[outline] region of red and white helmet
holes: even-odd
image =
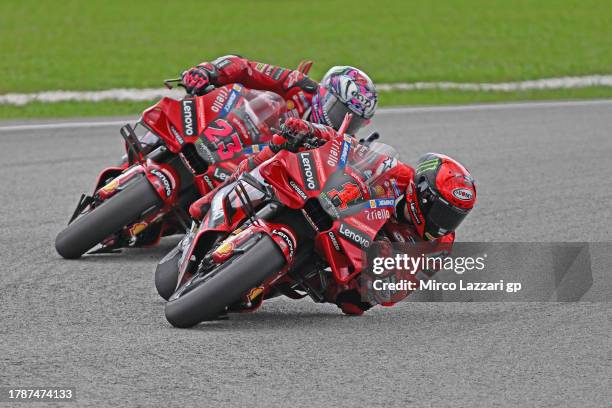
[[[377,106],[377,92],[371,79],[362,71],[356,68],[348,66],[335,66],[328,71],[323,78],[312,103],[312,120],[318,123],[328,125],[338,130],[346,114],[351,113],[353,117],[346,132],[353,135],[362,127],[367,124],[374,114]]]
[[[409,185],[406,195],[406,210],[420,236],[429,240],[437,239],[454,231],[473,208],[476,202],[476,188],[474,180],[467,169],[457,161],[445,155],[434,153],[427,153],[419,159],[415,171],[414,181]]]

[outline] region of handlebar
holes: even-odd
[[[187,95],[191,96],[195,96],[192,92],[187,92],[186,88],[182,82],[182,78],[174,78],[172,79],[167,79],[163,81],[166,88],[169,89],[173,89],[175,85],[184,88],[186,91]],[[204,89],[202,95],[210,92],[215,89],[215,85],[210,84],[205,88]]]
[[[163,81],[167,89],[173,89],[175,82],[177,86],[185,88],[184,87],[184,85],[182,83],[182,78],[175,78],[173,79],[167,79]]]

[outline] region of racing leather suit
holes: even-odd
[[[217,86],[239,83],[248,88],[273,92],[281,96],[287,102],[287,117],[296,117],[307,119],[310,112],[312,98],[320,85],[298,70],[293,70],[253,61],[233,55],[227,55],[216,59],[211,62],[203,62],[197,66],[205,70],[212,85]]]

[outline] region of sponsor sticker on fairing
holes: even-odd
[[[298,154],[298,160],[306,189],[311,191],[315,190],[319,190],[320,186],[316,169],[314,161],[310,152],[304,152]]]
[[[368,207],[371,208],[385,208],[394,207],[395,205],[395,199],[391,198],[381,198],[377,199],[372,199],[368,201]]]
[[[371,245],[371,241],[368,235],[367,236],[364,232],[343,223],[341,223],[338,231],[340,235],[359,246],[362,248],[367,248]]]
[[[203,175],[203,178],[205,182],[206,182],[208,186],[211,190],[215,188],[215,187],[212,181],[208,175]]]
[[[186,136],[191,137],[196,135],[198,131],[198,125],[197,116],[195,111],[196,107],[195,100],[193,99],[184,99],[182,102],[183,128],[183,132]]]
[[[227,100],[227,101],[221,110],[219,117],[224,117],[232,110],[239,98],[242,88],[240,85],[236,84],[232,87],[232,90]]]
[[[181,145],[184,143],[184,139],[181,136],[176,128],[170,124],[169,127],[171,131],[171,132],[179,144]]]
[[[225,87],[224,87],[220,89],[220,90],[217,94],[211,106],[211,110],[216,113],[219,113],[223,107],[226,100],[229,94],[229,93]]]
[[[327,234],[335,249],[340,252],[341,250],[337,239],[333,231],[329,231]]]
[[[151,174],[155,175],[159,179],[163,186],[167,197],[170,197],[172,192],[172,188],[171,184],[166,175],[156,169],[151,169]]]
[[[368,210],[365,211],[366,215],[366,220],[370,221],[385,220],[389,218],[390,218],[391,214],[389,210],[385,208],[376,208]]]
[[[292,258],[294,254],[294,245],[293,241],[286,232],[282,231],[283,230],[274,229],[273,231],[272,229],[272,234],[281,237],[287,246],[289,252],[289,256]]]
[[[215,156],[210,149],[206,146],[202,140],[203,139],[197,139],[195,143],[195,145],[197,153],[209,163],[212,164],[216,162],[217,160]]]
[[[338,167],[343,169],[346,165],[351,147],[351,140],[350,138],[345,136],[341,146],[339,162],[338,163]]]
[[[249,146],[248,146],[243,149],[242,148],[242,152],[245,154],[248,154],[257,153],[264,149],[267,145],[265,144],[254,144]]]
[[[289,184],[303,200],[307,200],[307,198],[308,198],[306,194],[293,180],[289,180]]]
[[[213,173],[213,177],[219,181],[223,182],[232,175],[231,174],[230,172],[220,167],[216,167]]]

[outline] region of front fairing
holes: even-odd
[[[276,93],[248,89],[239,84],[221,86],[202,96],[188,96],[180,100],[164,97],[156,104],[143,112],[142,123],[162,139],[171,152],[179,154],[184,144],[194,144],[199,147],[198,152],[209,164],[231,159],[237,156],[252,153],[259,147],[250,147],[268,144],[272,134],[271,128],[277,128],[286,110],[285,101]]]
[[[256,153],[265,147],[269,142],[273,134],[272,129],[279,127],[281,119],[285,111],[284,100],[278,95],[274,93],[248,89],[238,84],[232,86],[220,88],[209,109],[213,115],[205,128],[201,131],[199,139],[194,142],[199,155],[208,163],[216,163],[233,159],[237,157],[243,157],[247,154]]]
[[[261,166],[260,171],[262,176],[273,188],[280,201],[292,208],[305,208],[307,213],[314,205],[304,206],[306,202],[316,200],[316,204],[328,215],[329,221],[323,230],[320,224],[315,244],[317,248],[328,261],[336,279],[341,282],[347,282],[363,269],[365,260],[364,252],[372,243],[380,229],[394,213],[396,200],[400,195],[396,180],[391,177],[389,171],[398,164],[395,149],[383,144],[378,143],[369,148],[359,144],[355,139],[347,136],[341,136],[330,141],[320,148],[297,153],[283,151],[272,160]]]

